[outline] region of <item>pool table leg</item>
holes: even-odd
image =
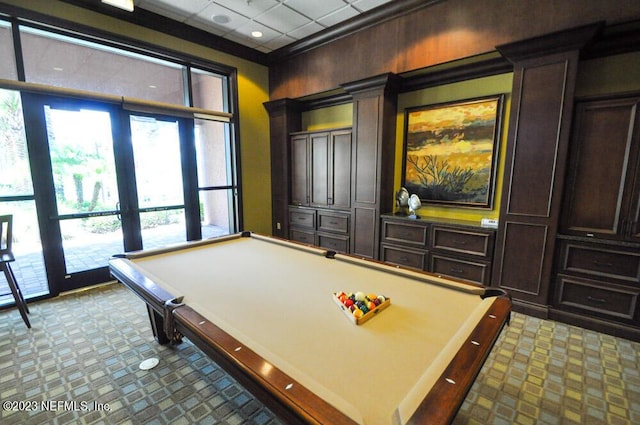
[[[147,305],[147,309],[154,337],[159,344],[164,345],[168,344],[170,341],[164,330],[164,320],[163,316],[154,310],[151,306]]]

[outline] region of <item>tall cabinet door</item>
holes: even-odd
[[[308,172],[309,166],[309,150],[308,134],[291,136],[291,205],[309,205],[309,176]]]
[[[329,166],[329,194],[328,203],[330,207],[340,209],[349,209],[351,198],[351,130],[340,131],[332,132],[330,143],[331,152],[329,159],[333,162]]]
[[[311,164],[310,177],[310,205],[322,207],[328,205],[329,191],[328,179],[329,175],[329,170],[328,168],[330,153],[329,133],[310,133]]]
[[[589,101],[578,103],[576,110],[576,116],[571,145],[571,159],[568,178],[562,227],[562,233],[589,237],[613,239],[626,239],[638,234],[637,226],[638,214],[638,192],[640,188],[635,181],[638,164],[638,138],[640,134],[634,126],[638,119],[638,106],[640,98],[631,98]]]

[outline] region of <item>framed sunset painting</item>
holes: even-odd
[[[417,194],[422,203],[427,203],[480,208],[493,208],[495,178],[498,156],[504,94],[492,96],[406,109],[405,114],[405,144],[404,148],[403,185],[411,194]]]

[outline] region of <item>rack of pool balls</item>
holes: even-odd
[[[391,300],[383,295],[367,294],[363,292],[347,293],[341,291],[333,294],[333,299],[351,321],[357,325],[362,324],[390,305]]]

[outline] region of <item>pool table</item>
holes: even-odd
[[[427,273],[418,272],[280,239],[246,232],[239,234],[115,256],[110,261],[111,274],[146,302],[155,336],[160,343],[179,343],[184,336],[207,354],[287,423],[338,424],[440,424],[452,421],[503,327],[509,320],[511,305],[509,296],[504,292]],[[354,324],[334,300],[334,294],[342,291],[380,294],[390,299],[389,306],[361,325]]]

